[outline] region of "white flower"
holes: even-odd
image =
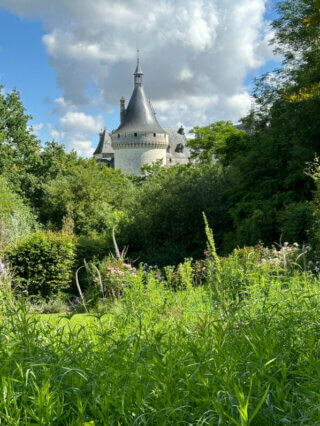
[[[294,248],[295,247],[299,247],[299,244],[295,242],[296,243],[293,243]]]
[[[314,262],[310,260],[308,263],[310,265],[314,264],[312,263]]]
[[[319,272],[319,267],[316,266],[315,269],[316,272]]]
[[[310,245],[307,245],[306,248],[307,251],[311,251],[311,249],[312,249]]]

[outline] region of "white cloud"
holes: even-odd
[[[273,56],[268,43],[272,34],[264,18],[266,0],[116,0],[27,0],[0,0],[0,5],[23,17],[42,19],[46,34],[43,39],[51,66],[56,70],[58,84],[63,92],[63,102],[56,100],[54,112],[65,113],[58,125],[66,129],[78,121],[82,122],[85,130],[92,129],[91,119],[83,120],[79,111],[91,105],[99,106],[104,112],[113,108],[123,94],[127,99],[131,94],[133,83],[132,74],[135,64],[136,47],[141,48],[141,61],[145,76],[145,86],[147,94],[155,104],[159,120],[163,121],[163,125],[175,125],[176,121],[198,125],[219,119],[238,119],[250,104],[247,89],[243,83],[248,74],[256,70]]]
[[[51,123],[48,123],[48,132],[52,139],[56,140],[56,141],[65,145],[68,151],[75,149],[80,156],[88,157],[92,156],[98,133],[104,126],[104,121],[101,115],[96,117],[80,112],[73,112],[69,111],[59,119],[57,126],[53,127]]]
[[[51,114],[62,114],[67,112],[68,111],[72,111],[76,109],[76,106],[70,101],[65,100],[65,98],[64,97],[60,97],[53,100],[54,107],[50,113]],[[48,99],[48,103],[51,103],[50,99],[49,101]]]
[[[67,132],[71,132],[73,131],[80,132],[88,134],[96,132],[104,125],[103,119],[101,115],[96,118],[90,115],[86,115],[85,113],[81,112],[67,112],[64,116],[59,119],[59,124],[60,128]]]
[[[28,127],[31,133],[32,133],[36,136],[39,137],[41,133],[41,129],[42,130],[44,125],[42,124],[44,123],[40,123],[36,124],[32,124],[32,125]]]

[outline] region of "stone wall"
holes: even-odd
[[[125,173],[132,173],[139,176],[140,169],[142,165],[146,164],[150,164],[162,158],[164,166],[166,162],[166,149],[160,149],[144,147],[145,148],[136,148],[122,149],[116,150],[115,157],[115,168],[120,169]]]
[[[138,175],[142,165],[146,164],[150,164],[160,159],[162,160],[164,165],[166,164],[166,151],[168,144],[168,138],[167,134],[158,134],[141,132],[131,133],[120,133],[114,132],[111,137],[112,141],[112,146],[115,151],[115,168],[121,170],[126,173],[131,173]]]

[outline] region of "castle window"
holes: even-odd
[[[134,136],[137,137],[137,133],[134,133]]]
[[[153,133],[153,136],[156,137],[156,133]]]
[[[170,153],[170,144],[167,148],[167,153]]]
[[[118,134],[118,138],[120,138],[120,134]]]
[[[176,147],[175,152],[180,153],[182,153],[184,148],[182,143],[178,143]]]

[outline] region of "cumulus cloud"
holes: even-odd
[[[37,123],[39,124],[34,124],[30,126],[29,126],[28,130],[29,129],[31,133],[38,137],[41,135],[41,130],[43,129],[44,125],[43,123]]]
[[[118,105],[119,98],[123,95],[128,99],[132,92],[133,82],[132,72],[135,66],[136,47],[140,47],[146,92],[153,102],[163,125],[174,125],[183,121],[187,125],[201,125],[219,119],[232,119],[237,121],[250,105],[250,97],[243,83],[248,74],[257,69],[273,58],[269,43],[271,32],[264,17],[267,0],[116,0],[54,0],[0,0],[0,4],[22,17],[35,17],[42,20],[46,33],[43,38],[50,64],[56,70],[58,84],[64,95],[56,101],[54,112],[65,113],[58,125],[66,131],[71,122],[81,121],[80,111],[93,105],[106,112]],[[91,126],[89,119],[85,126]]]
[[[86,157],[92,156],[94,149],[92,141],[97,138],[97,134],[104,126],[104,121],[102,116],[94,117],[88,114],[82,113],[84,112],[69,111],[59,119],[57,126],[54,126],[50,123],[48,123],[48,132],[52,139],[64,144],[68,150],[76,150],[79,155]]]

